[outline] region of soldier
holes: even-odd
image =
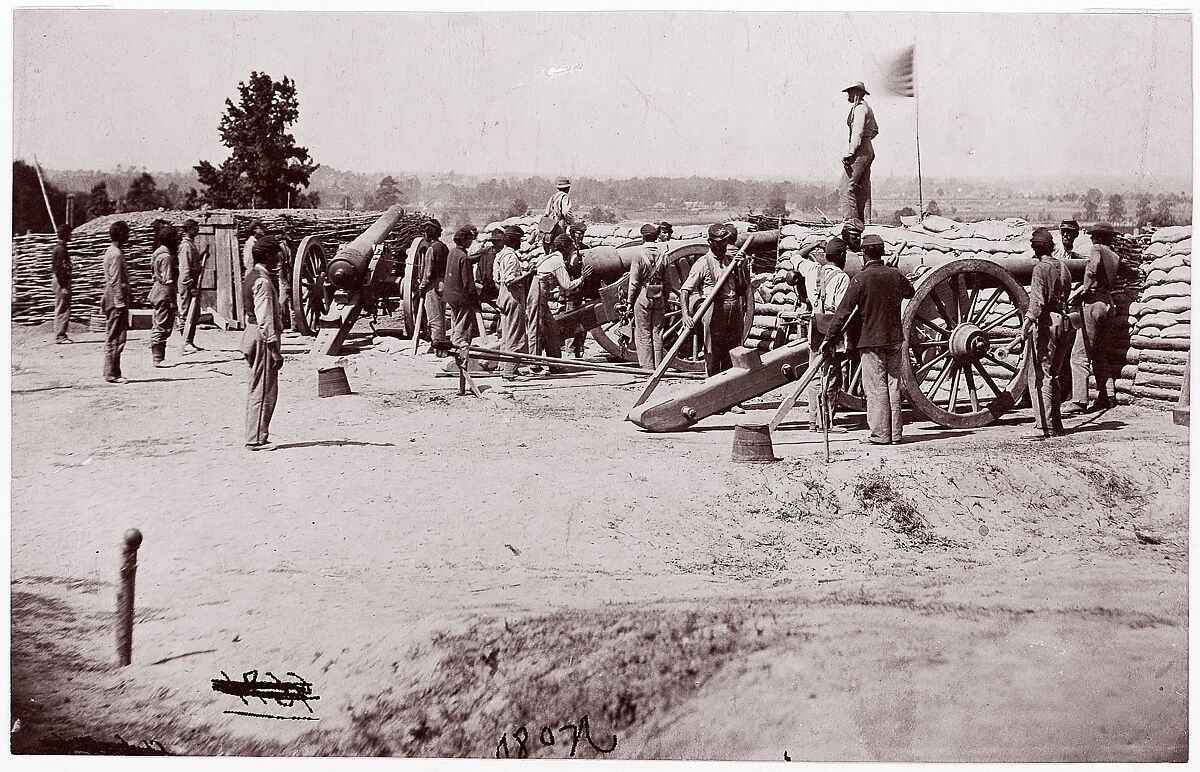
[[[455,347],[468,346],[476,333],[475,315],[479,308],[479,295],[472,273],[472,266],[467,250],[475,238],[475,232],[473,228],[466,226],[458,229],[453,236],[455,247],[450,249],[447,257],[443,289],[443,300],[449,306],[451,323],[449,335],[450,341]]]
[[[843,240],[835,236],[824,244],[825,265],[820,265],[809,255],[821,245],[817,242],[802,249],[795,264],[796,272],[803,278],[808,301],[812,309],[812,318],[809,326],[810,366],[819,363],[823,371],[825,391],[821,394],[821,382],[814,378],[806,394],[810,416],[810,430],[821,431],[831,424],[836,408],[837,396],[841,388],[842,374],[838,358],[845,353],[844,341],[837,341],[830,357],[822,357],[820,351],[833,316],[847,290],[849,278],[845,272],[846,246]],[[823,399],[824,413],[820,408]]]
[[[1067,320],[1067,305],[1071,282],[1069,270],[1064,262],[1053,257],[1055,247],[1052,235],[1046,228],[1037,228],[1031,236],[1031,245],[1038,262],[1032,273],[1028,308],[1022,328],[1022,337],[1033,344],[1033,366],[1030,370],[1028,387],[1034,407],[1036,428],[1042,432],[1033,439],[1042,439],[1065,434],[1060,411],[1060,377],[1064,372],[1071,341]]]
[[[573,243],[573,248],[566,260],[567,273],[572,280],[582,278],[584,266],[583,251],[585,249],[584,240],[586,233],[586,225],[577,220],[568,230],[568,234]],[[574,310],[580,308],[584,302],[585,289],[582,285],[568,293],[568,310]],[[578,359],[582,358],[587,334],[581,329],[572,340],[572,351],[574,358]]]
[[[426,320],[429,326],[429,333],[431,344],[429,352],[446,357],[445,307],[442,297],[443,284],[445,276],[448,248],[440,239],[442,232],[442,226],[438,220],[432,219],[424,225],[425,236],[416,249],[417,296],[424,305]]]
[[[849,280],[846,291],[831,321],[820,350],[823,355],[832,355],[837,342],[845,330],[851,346],[859,351],[863,386],[866,395],[868,424],[871,434],[861,442],[878,445],[899,444],[902,440],[902,423],[900,382],[903,336],[900,313],[902,300],[914,297],[914,288],[905,276],[894,268],[884,264],[885,245],[881,237],[872,233],[862,238],[864,269]],[[849,315],[858,308],[858,318],[847,328]]]
[[[567,233],[567,229],[576,222],[576,217],[572,214],[569,194],[571,183],[567,177],[559,177],[556,182],[557,192],[551,196],[548,200],[542,222],[550,228],[541,227],[544,253],[551,253],[553,241],[557,236]]]
[[[67,344],[72,342],[68,336],[70,316],[72,284],[72,264],[68,249],[72,228],[65,223],[57,226],[56,232],[58,240],[52,254],[52,281],[55,298],[55,344]]]
[[[843,179],[844,199],[843,213],[845,218],[856,218],[865,224],[870,218],[870,208],[871,190],[870,171],[875,156],[872,141],[880,133],[872,109],[864,100],[869,93],[862,82],[857,82],[843,90],[851,107],[847,120],[849,135],[848,149],[842,160],[844,175]]]
[[[105,284],[102,299],[102,310],[106,317],[106,338],[104,350],[104,379],[110,383],[125,383],[126,379],[122,375],[120,359],[126,342],[129,323],[129,308],[132,302],[132,296],[124,251],[130,234],[129,224],[122,220],[112,223],[109,229],[110,244],[103,257]]]
[[[194,220],[189,218],[182,223],[183,234],[178,251],[178,270],[179,293],[178,298],[179,328],[182,338],[181,354],[192,354],[202,349],[193,343],[199,315],[199,304],[198,300],[203,261],[202,257],[194,242],[199,232],[198,223]]]
[[[634,335],[640,367],[650,369],[656,369],[664,357],[663,340],[666,304],[664,289],[664,280],[666,249],[658,244],[660,229],[652,224],[646,224],[641,227],[643,242],[643,253],[635,257],[630,270],[628,286],[627,313],[632,313],[634,320]]]
[[[1094,375],[1098,398],[1091,406],[1093,410],[1108,410],[1112,405],[1106,384],[1112,379],[1103,348],[1113,304],[1111,292],[1120,267],[1120,257],[1110,248],[1118,232],[1109,223],[1099,223],[1088,230],[1094,245],[1088,260],[1083,281],[1069,296],[1068,305],[1079,307],[1080,334],[1076,336],[1070,353],[1070,368],[1072,379],[1072,399],[1063,406],[1062,412],[1070,415],[1088,410],[1089,377]],[[1064,248],[1073,247],[1074,233],[1068,247],[1068,230],[1062,229]],[[1077,223],[1074,234],[1078,233]]]
[[[171,224],[163,224],[158,233],[160,245],[151,256],[151,270],[153,282],[148,299],[153,309],[153,324],[150,343],[154,367],[163,367],[167,342],[173,329],[177,308],[177,254],[179,239],[178,232]]]
[[[535,338],[532,334],[534,327],[539,329],[536,337],[538,348],[531,348],[531,353],[558,358],[562,357],[562,338],[549,305],[549,298],[556,288],[565,293],[569,293],[579,288],[583,281],[591,275],[591,266],[585,266],[579,278],[571,278],[565,265],[574,251],[574,244],[565,233],[555,239],[552,252],[536,263],[536,276],[531,285],[527,321],[530,332],[531,347]],[[550,366],[549,373],[554,374],[566,371],[556,366]],[[536,308],[532,299],[536,295]]]
[[[248,394],[246,420],[246,448],[253,451],[274,450],[276,446],[269,441],[269,426],[278,399],[278,373],[284,363],[281,347],[281,322],[278,295],[273,274],[278,265],[280,248],[274,238],[264,237],[256,240],[252,253],[254,262],[248,274],[244,278],[241,290],[247,321],[240,349],[249,367]]]
[[[659,241],[664,242],[670,241],[673,236],[673,226],[668,222],[664,220],[658,225],[659,235]]]
[[[531,274],[523,270],[517,252],[524,235],[519,226],[508,226],[503,233],[502,247],[496,256],[493,268],[493,277],[498,290],[497,304],[502,315],[501,320],[502,339],[500,349],[514,353],[528,353],[528,343],[526,320],[527,282]],[[519,374],[516,362],[505,362],[501,364],[502,378],[507,381],[513,381]]]
[[[741,344],[744,337],[745,292],[749,284],[748,268],[743,257],[739,254],[739,264],[716,294],[716,299],[703,318],[706,374],[712,376],[731,367],[730,351]],[[681,288],[682,319],[685,330],[689,332],[693,329],[691,297],[695,291],[710,292],[714,290],[717,280],[734,258],[728,255],[728,246],[737,236],[727,225],[718,223],[709,227],[708,234],[709,251],[695,262]]]
[[[266,237],[267,233],[265,227],[260,219],[254,219],[251,223],[249,227],[251,234],[248,238],[244,246],[242,255],[244,272],[247,274],[254,268],[253,249],[256,242],[260,239]]]

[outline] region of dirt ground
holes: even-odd
[[[79,750],[83,743],[158,742],[170,753],[311,755],[520,756],[683,759],[1139,761],[1187,759],[1188,434],[1164,413],[1128,407],[1068,422],[1076,431],[1059,441],[1032,443],[1029,411],[1016,411],[987,429],[957,432],[914,419],[900,447],[862,447],[862,416],[842,418],[829,465],[801,407],[774,435],[778,464],[747,465],[729,461],[736,415],[713,417],[687,433],[650,435],[622,420],[640,384],[620,374],[533,378],[482,399],[457,396],[457,380],[435,377],[438,360],[366,349],[345,357],[354,395],[320,399],[314,361],[289,355],[268,454],[243,449],[245,369],[236,352],[238,334],[201,330],[203,351],[168,369],[152,369],[145,332],[134,333],[124,359],[128,385],[110,386],[101,380],[101,334],[79,331],[74,346],[54,346],[47,328],[14,328],[12,350],[12,703],[14,752]],[[140,528],[133,665],[116,668],[113,626],[121,536]],[[311,709],[214,692],[211,680],[252,672],[312,683]],[[750,404],[750,417],[765,417],[780,399],[775,393]]]

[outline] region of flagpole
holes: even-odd
[[[921,166],[920,144],[919,139],[919,95],[915,95],[916,119],[916,152],[918,176],[919,218],[923,219],[924,215],[923,200],[923,182]]]

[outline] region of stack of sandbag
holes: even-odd
[[[1190,347],[1190,280],[1191,226],[1161,228],[1152,235],[1141,267],[1144,277],[1137,300],[1128,307],[1127,317],[1132,333],[1126,363],[1116,384],[1118,401],[1152,405],[1170,409],[1179,398]]]

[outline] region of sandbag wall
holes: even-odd
[[[99,307],[103,289],[103,254],[109,244],[108,229],[112,222],[123,220],[131,226],[131,234],[127,249],[127,261],[135,307],[148,307],[146,299],[151,286],[149,259],[152,252],[154,220],[163,220],[179,227],[188,217],[202,222],[205,214],[232,214],[237,225],[239,245],[250,235],[249,224],[260,218],[270,234],[287,237],[294,249],[305,236],[317,235],[331,257],[336,248],[358,236],[380,216],[381,212],[348,212],[340,210],[206,210],[192,212],[180,211],[129,212],[103,216],[84,223],[73,232],[70,247],[73,265],[72,319],[86,322]],[[54,303],[50,257],[57,239],[51,234],[32,234],[12,238],[12,319],[16,323],[30,326],[52,320]],[[395,254],[400,256],[428,218],[415,213],[404,216],[386,241]]]
[[[1176,406],[1189,360],[1190,342],[1190,300],[1191,226],[1161,228],[1151,237],[1141,269],[1144,276],[1138,297],[1118,319],[1125,320],[1131,330],[1130,347],[1116,384],[1117,400],[1166,409]]]

